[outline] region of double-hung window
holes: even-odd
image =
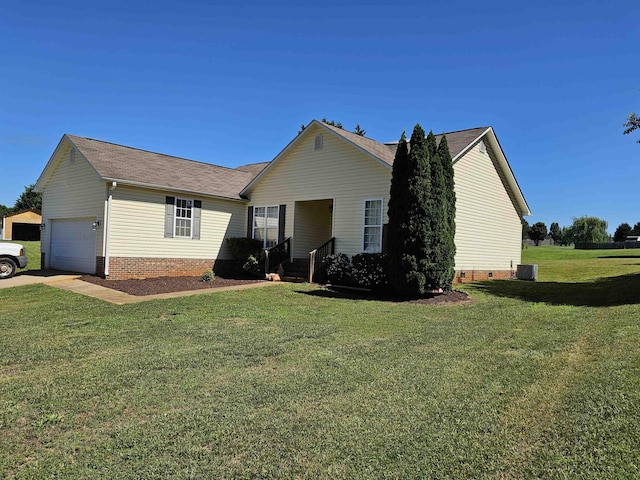
[[[270,248],[274,246],[278,243],[279,207],[277,206],[255,206],[253,212],[253,238],[261,241],[263,245],[263,248]]]
[[[192,234],[193,200],[177,198],[175,200],[175,218],[174,233],[175,237],[184,237],[191,238]]]
[[[375,199],[366,199],[364,202],[363,240],[363,252],[370,253],[378,253],[382,251],[383,214],[383,198],[377,198]]]

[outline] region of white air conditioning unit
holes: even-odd
[[[536,281],[538,277],[538,264],[521,264],[517,265],[517,269],[516,276],[518,279]]]

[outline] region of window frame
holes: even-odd
[[[362,253],[382,253],[382,246],[384,222],[384,197],[372,197],[363,199],[362,228]],[[380,217],[379,224],[372,224],[368,225],[366,224],[367,216],[367,202],[376,202],[380,202]],[[368,228],[379,228],[378,248],[374,250],[366,250],[366,233]]]
[[[276,211],[276,229],[275,242],[274,246],[279,243],[280,227],[280,205],[255,205],[253,208],[251,238],[255,240],[262,240],[262,248],[267,249],[273,247],[267,247],[267,230],[269,229],[267,219],[272,217],[268,217],[268,208],[274,208]],[[264,226],[257,228],[256,225],[256,218],[265,218]],[[255,237],[256,230],[263,230],[263,238],[259,239]],[[264,217],[258,217],[256,213],[258,209],[264,209]]]
[[[195,200],[191,198],[175,197],[174,202],[173,227],[173,238],[182,238],[193,239],[194,229],[194,220]],[[177,221],[180,220],[189,220],[189,235],[179,235],[177,231]],[[192,214],[188,217],[178,217],[178,209],[186,210],[187,207],[178,207],[178,202],[181,201],[189,202],[192,204],[188,208]]]

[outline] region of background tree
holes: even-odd
[[[577,218],[573,218],[573,224],[568,229],[568,236],[571,240],[572,243],[604,243],[609,241],[610,237],[607,231],[607,222],[599,218],[591,216],[585,216]]]
[[[327,120],[326,118],[322,118],[322,122],[340,129],[343,129],[343,125],[339,122],[335,122],[334,120]],[[364,136],[366,135],[366,131],[361,128],[359,124],[357,124],[353,132],[354,133],[360,136]],[[306,127],[303,123],[298,131],[298,135],[304,131]]]
[[[366,131],[361,128],[359,124],[357,124],[353,132],[354,133],[361,136],[365,136],[366,135]]]
[[[559,244],[561,242],[562,234],[561,230],[558,223],[557,222],[553,222],[550,226],[549,231],[549,235],[555,244]]]
[[[522,240],[523,244],[524,242],[528,237],[528,233],[530,226],[528,222],[525,218],[521,217],[522,231]]]
[[[12,210],[8,207],[2,204],[0,204],[0,217],[10,214]]]
[[[623,124],[624,127],[628,127],[622,132],[625,134],[629,134],[634,131],[638,129],[640,129],[640,117],[636,116],[636,114],[634,113],[630,113],[627,120],[628,121]],[[639,139],[635,142],[640,143],[640,139]]]
[[[563,246],[568,246],[573,244],[574,242],[572,235],[572,232],[570,228],[565,226],[566,227],[562,227],[561,231],[561,235],[560,244]]]
[[[19,196],[14,205],[13,210],[15,212],[22,210],[33,208],[41,211],[42,201],[41,194],[34,191],[35,184],[30,185],[25,187],[25,191]]]
[[[631,232],[632,235],[640,235],[640,222],[637,222],[634,226]]]
[[[631,234],[632,230],[631,226],[627,223],[621,223],[617,228],[614,233],[614,234],[613,238],[614,242],[621,242],[625,240],[627,236]]]
[[[409,152],[404,132],[399,141],[393,166],[388,213],[389,220],[388,227],[387,246],[389,266],[389,278],[391,286],[399,294],[407,296],[421,296],[428,290],[427,273],[431,270],[430,259],[431,226],[427,212],[431,186],[430,177],[430,169],[424,129],[417,124],[414,128],[411,138],[411,148]]]
[[[529,228],[528,235],[531,240],[533,240],[536,246],[539,246],[540,241],[542,241],[546,238],[547,234],[547,226],[542,222],[537,222]]]

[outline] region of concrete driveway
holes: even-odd
[[[79,278],[82,275],[76,274],[69,274],[68,272],[64,272],[53,270],[36,270],[32,271],[18,272],[13,278],[0,280],[0,289],[33,284],[42,283],[46,284],[75,279]]]

